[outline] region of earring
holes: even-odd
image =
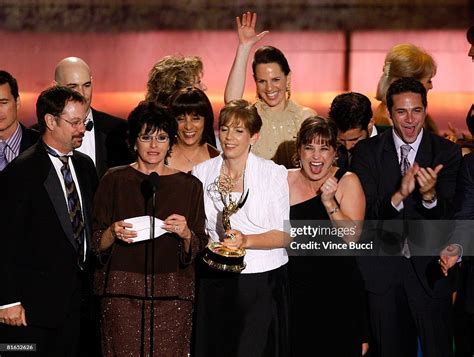
[[[290,83],[288,83],[286,88],[287,96],[287,100],[289,100],[291,96],[291,87]]]

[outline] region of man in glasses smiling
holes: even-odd
[[[83,96],[66,87],[55,86],[44,91],[39,96],[36,107],[41,139],[12,162],[2,173],[0,189],[0,215],[2,231],[0,238],[0,250],[3,254],[0,263],[0,343],[35,343],[38,356],[75,356],[78,350],[81,304],[81,293],[84,288],[83,281],[91,244],[91,214],[92,198],[97,185],[97,175],[92,160],[87,156],[74,150],[81,146],[85,132],[87,105]]]

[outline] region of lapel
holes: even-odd
[[[25,126],[20,123],[21,128],[22,132],[22,136],[21,138],[19,152],[20,154],[31,146],[38,141],[39,137],[39,133],[30,129],[25,128]]]
[[[425,168],[427,167],[431,167],[433,154],[432,153],[432,141],[430,135],[427,131],[428,130],[424,129],[422,139],[416,155],[415,160],[420,166]]]
[[[39,163],[46,172],[46,178],[43,184],[48,195],[53,205],[56,215],[67,238],[77,252],[78,246],[74,239],[72,227],[66,202],[63,190],[62,189],[60,180],[54,167],[46,151],[43,146],[44,145],[41,141],[37,146]]]
[[[384,192],[392,192],[395,186],[399,185],[401,178],[401,173],[399,161],[394,142],[393,137],[392,130],[387,130],[380,135],[382,141],[382,154],[378,161],[379,169],[378,171],[382,178],[381,182],[385,182],[384,188]]]
[[[107,165],[106,138],[107,136],[104,130],[103,124],[100,113],[95,110],[91,107],[94,123],[95,150],[96,156],[96,170],[100,178],[107,169]]]

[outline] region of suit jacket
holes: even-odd
[[[474,220],[474,152],[472,152],[463,157],[462,164],[458,178],[458,183],[456,188],[455,205],[455,213],[454,218],[462,220]]]
[[[20,125],[22,129],[22,138],[20,142],[20,146],[19,150],[20,154],[27,149],[37,142],[40,136],[39,132],[36,130],[31,129],[27,128],[23,125],[20,122]]]
[[[77,308],[80,301],[81,274],[77,262],[79,248],[74,239],[66,202],[59,178],[41,140],[11,163],[3,172],[0,198],[1,202],[2,232],[0,236],[0,245],[2,253],[0,264],[0,305],[21,302],[26,311],[27,323],[32,326],[55,327],[62,323],[72,307]],[[74,152],[72,160],[74,165],[82,197],[82,205],[85,227],[85,236],[90,247],[92,197],[97,185],[97,178],[92,159],[78,152]]]
[[[337,161],[336,163],[339,168],[343,170],[348,171],[350,170],[350,154],[344,145],[339,145],[337,149]],[[375,126],[377,130],[377,135],[379,135],[383,132],[388,130],[392,128],[391,126],[385,126],[375,125]],[[363,139],[363,140],[367,140],[368,138],[367,139]],[[352,151],[355,149],[355,145],[354,148]]]
[[[107,170],[112,167],[128,164],[132,162],[131,154],[127,144],[127,122],[124,120],[96,110],[92,108],[92,111],[94,123],[96,156],[96,168],[98,176],[102,177]]]
[[[404,202],[404,208],[399,212],[391,205],[391,196],[399,189],[402,178],[398,159],[393,138],[392,129],[357,144],[352,160],[352,169],[358,176],[363,187],[367,202],[366,219],[373,220],[398,220],[403,221],[424,219],[428,220],[447,219],[452,215],[452,202],[455,191],[457,173],[460,165],[461,155],[460,147],[450,141],[423,130],[423,136],[415,160],[421,167],[429,167],[433,168],[439,164],[444,164],[443,168],[438,175],[436,186],[437,197],[437,205],[431,209],[426,209],[423,205],[417,186],[414,191]],[[366,282],[366,288],[370,291],[377,293],[383,293],[390,288],[394,276],[397,272],[397,260],[406,258],[399,256],[395,257],[368,257],[359,259],[359,263]],[[432,296],[448,295],[450,291],[449,281],[443,277],[436,258],[423,256],[412,256],[411,262],[426,292]],[[379,230],[375,237],[375,245],[380,238],[387,242],[387,235],[381,234]],[[416,236],[413,232],[408,232],[408,239]],[[417,239],[430,239],[426,236],[418,235]],[[403,232],[406,224],[402,223],[401,228]]]
[[[456,220],[454,230],[452,236],[452,241],[462,245],[464,253],[462,254],[473,256],[474,248],[474,243],[472,237],[472,233],[474,229],[474,153],[471,152],[463,157],[461,168],[459,172],[454,203],[454,217]]]

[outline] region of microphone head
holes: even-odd
[[[155,192],[159,185],[159,174],[155,172],[151,172],[149,176],[149,181],[151,185],[153,192],[154,190]]]
[[[93,121],[91,120],[89,120],[86,125],[85,127],[86,131],[91,131],[93,129],[94,125]]]

